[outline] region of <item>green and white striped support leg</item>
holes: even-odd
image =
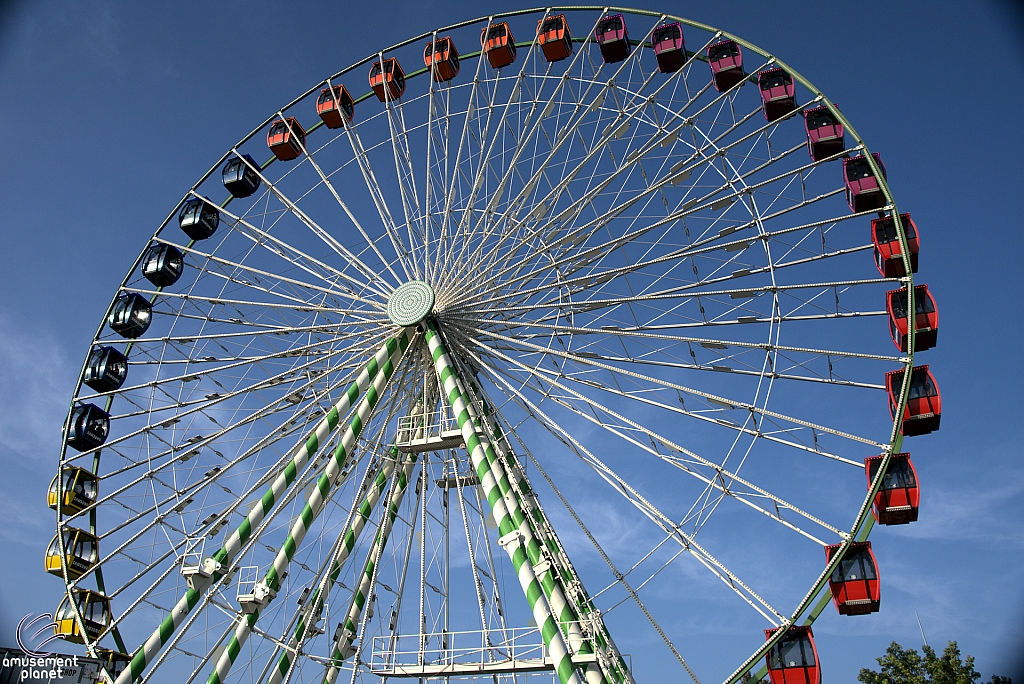
[[[371,415],[393,374],[395,367],[390,358],[381,365],[380,370],[358,405],[356,411],[326,467],[311,491],[300,513],[293,522],[288,536],[263,580],[263,584],[270,590],[268,605],[281,587],[281,580],[309,528],[322,511],[332,490],[338,483],[343,468],[354,449],[355,442]],[[260,614],[259,609],[240,617],[234,634],[224,650],[206,684],[222,684],[240,652]]]
[[[520,499],[510,482],[509,475],[497,454],[496,449],[504,456],[508,453],[501,445],[500,427],[490,418],[484,406],[485,415],[479,416],[472,402],[467,402],[470,418],[476,424],[493,426],[490,431],[497,439],[492,443],[484,444],[485,455],[492,475],[496,481],[510,517],[522,535],[527,555],[548,600],[553,614],[557,616],[559,625],[565,634],[573,653],[593,653],[592,645],[584,639],[576,613],[567,599],[555,563],[542,552],[532,521],[523,511],[529,509]],[[583,671],[588,684],[602,684],[606,681],[600,668],[596,663],[591,663]],[[464,396],[471,396],[456,377],[456,385]]]
[[[370,596],[377,566],[386,546],[392,527],[410,480],[416,461],[416,454],[409,454],[402,469],[398,473],[398,478],[386,508],[386,512],[373,545],[368,554],[364,569],[343,623],[342,632],[335,641],[332,653],[332,663],[328,667],[323,684],[334,684],[341,665],[352,653],[352,646],[357,636],[363,610]]]
[[[190,587],[149,638],[135,653],[130,663],[117,678],[115,684],[128,684],[140,678],[148,664],[152,662],[199,601],[206,589],[222,577],[236,554],[297,476],[337,426],[341,415],[347,412],[377,374],[383,364],[408,348],[414,329],[406,327],[396,338],[390,338],[367,364],[334,407],[312,432],[305,442],[296,447],[291,460],[274,481],[260,501],[232,534],[225,544],[212,558],[222,569],[207,579],[195,578],[195,589]]]
[[[491,471],[486,452],[486,446],[477,435],[468,407],[466,398],[459,389],[456,372],[432,321],[427,321],[426,340],[444,393],[458,422],[471,462],[490,505],[501,535],[499,542],[510,556],[520,584],[530,606],[535,622],[539,626],[544,643],[553,662],[561,684],[581,684],[565,641],[528,557],[518,524],[513,521],[508,511],[499,485]]]
[[[546,541],[544,544],[555,566],[553,573],[563,591],[562,595],[573,615],[585,613],[596,630],[593,644],[586,643],[575,652],[591,653],[595,644],[604,657],[600,664],[588,664],[586,675],[589,683],[594,684],[600,667],[604,678],[619,682],[633,682],[628,669],[600,616],[592,602],[548,520],[544,514],[539,501],[511,447],[496,417],[491,416],[486,400],[482,397],[476,384],[471,381],[472,395],[479,399],[486,417],[486,423],[494,436],[494,446],[503,464],[517,483],[517,493],[521,497],[526,516],[535,532],[542,527]],[[577,609],[572,608],[573,602],[568,600],[569,593],[575,598]],[[568,591],[568,581],[575,588],[575,592]],[[570,644],[575,650],[576,646],[570,633]],[[553,607],[557,599],[552,601]]]
[[[314,616],[319,615],[324,603],[368,520],[394,470],[398,453],[397,449],[391,449],[391,458],[386,459],[382,468],[370,486],[331,564],[326,583],[315,592],[310,600],[313,609],[306,614]],[[306,615],[302,615],[298,621],[294,633],[288,642],[275,668],[271,672],[267,684],[280,684],[288,673],[293,661],[292,655],[306,632]]]

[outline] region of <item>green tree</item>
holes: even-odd
[[[949,642],[939,657],[931,646],[923,646],[923,656],[914,649],[905,649],[895,641],[889,645],[884,655],[876,659],[881,668],[878,672],[864,667],[860,672],[857,679],[864,684],[976,684],[981,676],[974,668],[974,657],[969,655],[963,660],[959,647],[955,641]],[[1012,684],[1010,678],[994,675],[988,684]]]

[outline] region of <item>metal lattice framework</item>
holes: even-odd
[[[113,299],[136,292],[152,303],[151,325],[134,339],[101,324],[91,349],[112,346],[129,358],[127,380],[114,391],[97,391],[80,382],[71,407],[93,404],[109,413],[109,435],[100,447],[62,450],[60,468],[82,467],[99,478],[96,501],[72,512],[57,500],[57,527],[96,534],[100,553],[79,577],[61,560],[69,597],[90,588],[109,599],[110,617],[90,633],[88,606],[69,601],[80,638],[93,656],[113,650],[133,657],[116,682],[279,682],[394,677],[558,678],[561,684],[631,682],[680,669],[695,682],[717,677],[731,684],[753,670],[792,624],[811,624],[828,601],[827,581],[842,554],[825,563],[821,546],[864,539],[873,525],[869,510],[891,455],[899,451],[910,373],[894,421],[886,413],[884,373],[913,367],[913,354],[894,354],[885,330],[884,291],[907,283],[913,313],[913,280],[878,277],[872,261],[867,212],[851,213],[845,202],[841,155],[860,154],[881,175],[865,144],[830,100],[780,59],[729,33],[684,19],[637,10],[569,7],[512,12],[453,25],[404,41],[337,73],[285,106],[227,152],[186,195],[153,236]],[[751,77],[720,93],[713,87],[705,49],[723,38],[743,46],[746,74],[781,66],[797,81],[797,109],[768,123]],[[315,115],[320,89],[341,85],[360,93],[369,66],[394,56],[408,70],[401,98],[355,97],[355,119],[330,130]],[[846,127],[846,151],[821,161],[809,160],[801,110],[824,105]],[[659,74],[649,44],[652,30],[668,21],[681,21],[689,50],[679,71]],[[592,35],[599,19],[624,12],[634,49],[619,63],[605,63]],[[444,36],[463,49],[460,75],[444,83],[419,66],[424,43]],[[563,13],[575,35],[570,57],[549,64],[534,37],[536,22]],[[478,47],[482,28],[504,20],[519,39],[516,62],[494,70]],[[156,288],[140,271],[150,245],[171,245],[183,255],[184,273],[174,284]],[[290,117],[305,127],[298,160],[267,159],[264,136],[274,121]],[[217,170],[245,154],[261,185],[251,197],[225,199]],[[217,211],[218,229],[205,240],[189,240],[175,223],[182,206],[197,199]],[[886,455],[865,492],[863,458]],[[885,212],[899,213],[884,179]],[[766,643],[760,629],[782,626]]]

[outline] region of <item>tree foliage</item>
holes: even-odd
[[[877,671],[866,668],[861,669],[857,679],[864,684],[976,684],[981,677],[974,667],[974,656],[967,655],[964,660],[956,641],[950,641],[940,656],[928,645],[922,646],[923,656],[914,648],[905,649],[895,641],[889,645],[884,655],[876,659],[881,669]],[[990,681],[983,684],[1012,684],[1010,678],[994,675]]]

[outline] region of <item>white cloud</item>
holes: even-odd
[[[46,464],[55,464],[61,437],[61,427],[67,412],[77,373],[77,369],[65,351],[51,335],[21,330],[7,316],[0,315],[0,451],[6,458],[15,456],[35,470]]]

